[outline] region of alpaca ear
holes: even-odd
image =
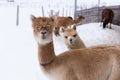
[[[76,29],[76,24],[73,24],[72,27],[75,31]]]
[[[36,18],[34,15],[31,15],[31,21],[33,22]]]

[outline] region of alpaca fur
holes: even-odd
[[[58,16],[54,17],[55,19],[55,26],[56,26],[54,30],[54,32],[56,36],[60,35],[59,32],[59,31],[61,27],[65,27],[66,29],[66,27],[71,25],[80,23],[83,19],[86,19],[82,16],[79,16],[77,19],[73,20],[72,17],[68,16],[69,17],[65,17]]]
[[[93,46],[89,47],[94,49],[98,48],[96,49],[101,49],[112,48],[116,48],[120,50],[120,44],[116,43],[112,44],[104,44]]]
[[[63,33],[64,37],[64,41],[68,49],[74,49],[85,48],[85,45],[79,36],[76,30],[76,25],[75,24],[70,26],[68,27],[70,28],[62,28]]]
[[[74,49],[64,52],[57,56],[55,55],[53,43],[53,38],[51,41],[52,35],[50,34],[52,34],[54,26],[54,22],[51,18],[45,17],[39,17],[31,16],[32,21],[33,33],[35,37],[36,41],[38,44],[38,55],[40,66],[43,72],[48,78],[50,80],[120,80],[120,50],[116,48],[95,48],[88,48]],[[40,41],[37,41],[40,40],[40,39],[37,39],[36,38],[41,38],[41,39],[42,40]],[[44,44],[42,44],[42,42],[41,41],[43,41],[44,41]],[[46,64],[47,65],[42,65],[42,64]]]

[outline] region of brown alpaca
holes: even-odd
[[[69,50],[70,49],[74,49],[85,48],[85,45],[77,33],[76,29],[76,25],[71,25],[70,28],[63,28],[62,30],[64,34],[64,41],[65,43]]]
[[[120,50],[115,48],[97,49],[88,48],[74,49],[70,50],[60,54],[61,55],[56,56],[54,52],[54,49],[52,35],[52,30],[54,27],[54,23],[53,19],[45,17],[37,17],[33,16],[31,17],[32,21],[33,33],[36,40],[38,44],[38,55],[40,66],[45,75],[47,76],[49,80],[120,80]]]
[[[56,36],[61,35],[59,33],[60,27],[65,27],[66,29],[66,27],[71,25],[80,23],[83,19],[86,19],[82,16],[79,16],[77,19],[73,20],[72,17],[62,17],[58,16],[60,17],[54,17],[55,19],[55,26],[56,26],[54,30],[54,32]]]
[[[110,28],[111,30],[111,24],[113,20],[114,16],[114,11],[113,13],[112,9],[106,9],[108,8],[104,9],[103,8],[102,14],[102,18],[101,22],[103,22],[103,29],[107,27],[108,29],[108,23],[110,23],[109,29]]]

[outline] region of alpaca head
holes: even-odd
[[[54,24],[54,22],[52,18],[42,17],[36,17],[32,15],[31,16],[33,31],[33,33],[36,41],[37,41],[38,44],[43,45],[50,43],[52,40],[52,32]]]
[[[76,30],[76,25],[70,25],[72,26],[68,26],[68,28],[62,28],[63,33],[64,37],[64,40],[66,44],[70,45],[74,44],[74,43],[79,37]]]
[[[82,20],[80,19],[85,19],[85,17],[83,16],[78,16],[78,19]]]

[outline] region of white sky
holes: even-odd
[[[25,5],[23,6],[27,6],[27,4],[31,6],[32,5],[49,6],[56,7],[57,6],[61,7],[62,6],[66,7],[67,6],[74,6],[74,1],[76,0],[13,0],[16,2],[14,3]],[[98,0],[77,0],[77,6],[79,7],[88,8],[98,6]],[[107,6],[116,5],[120,5],[120,0],[100,0],[100,6]],[[8,1],[6,0],[0,0],[0,3],[5,1],[6,2]]]
[[[55,5],[59,4],[64,5],[74,5],[74,1],[76,0],[13,0],[16,2],[41,2],[41,5],[49,5],[47,4]],[[78,4],[79,5],[84,5],[82,4],[87,5],[89,6],[90,5],[94,5],[98,4],[98,0],[77,0]],[[101,5],[120,5],[120,0],[100,0]],[[1,1],[2,1],[4,0],[0,0]],[[8,0],[6,0],[6,1],[7,1]]]

